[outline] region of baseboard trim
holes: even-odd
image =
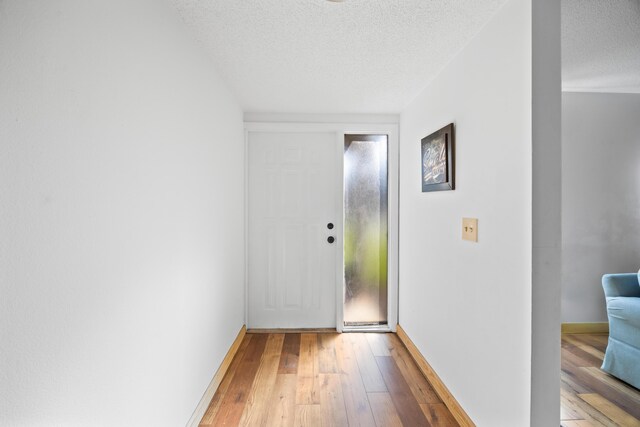
[[[461,427],[475,427],[474,423],[464,410],[439,377],[406,333],[398,323],[397,328],[397,335],[405,346],[422,373],[427,379],[433,387],[437,394],[450,411]]]
[[[609,333],[609,326],[608,322],[588,322],[584,323],[561,323],[561,332],[569,334],[588,334],[586,333],[600,334]]]
[[[204,416],[215,393],[223,379],[234,357],[237,352],[246,333],[246,326],[243,325],[221,364],[210,383],[187,424],[187,427],[197,427]]]

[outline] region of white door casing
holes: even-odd
[[[341,207],[336,204],[339,175],[337,169],[336,133],[326,132],[248,132],[248,328],[336,328],[336,251],[343,249],[336,225],[342,216]],[[327,241],[330,235],[336,239],[332,244]],[[327,229],[328,223],[334,223],[334,229]]]

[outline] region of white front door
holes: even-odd
[[[248,142],[248,328],[323,328],[336,327],[336,251],[343,247],[336,230],[342,215],[337,206],[339,184],[343,179],[338,168],[339,154],[336,133],[249,132]],[[329,244],[328,237],[332,237],[336,240]]]

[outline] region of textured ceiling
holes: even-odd
[[[591,91],[640,93],[640,0],[562,0],[562,69],[563,91]]]
[[[330,2],[326,0],[171,0],[182,16],[214,58],[219,71],[232,88],[246,112],[345,113],[399,113],[482,27],[506,0],[349,0],[342,2]]]

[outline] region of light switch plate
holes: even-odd
[[[478,218],[462,218],[462,239],[465,240],[476,242],[478,241]]]

